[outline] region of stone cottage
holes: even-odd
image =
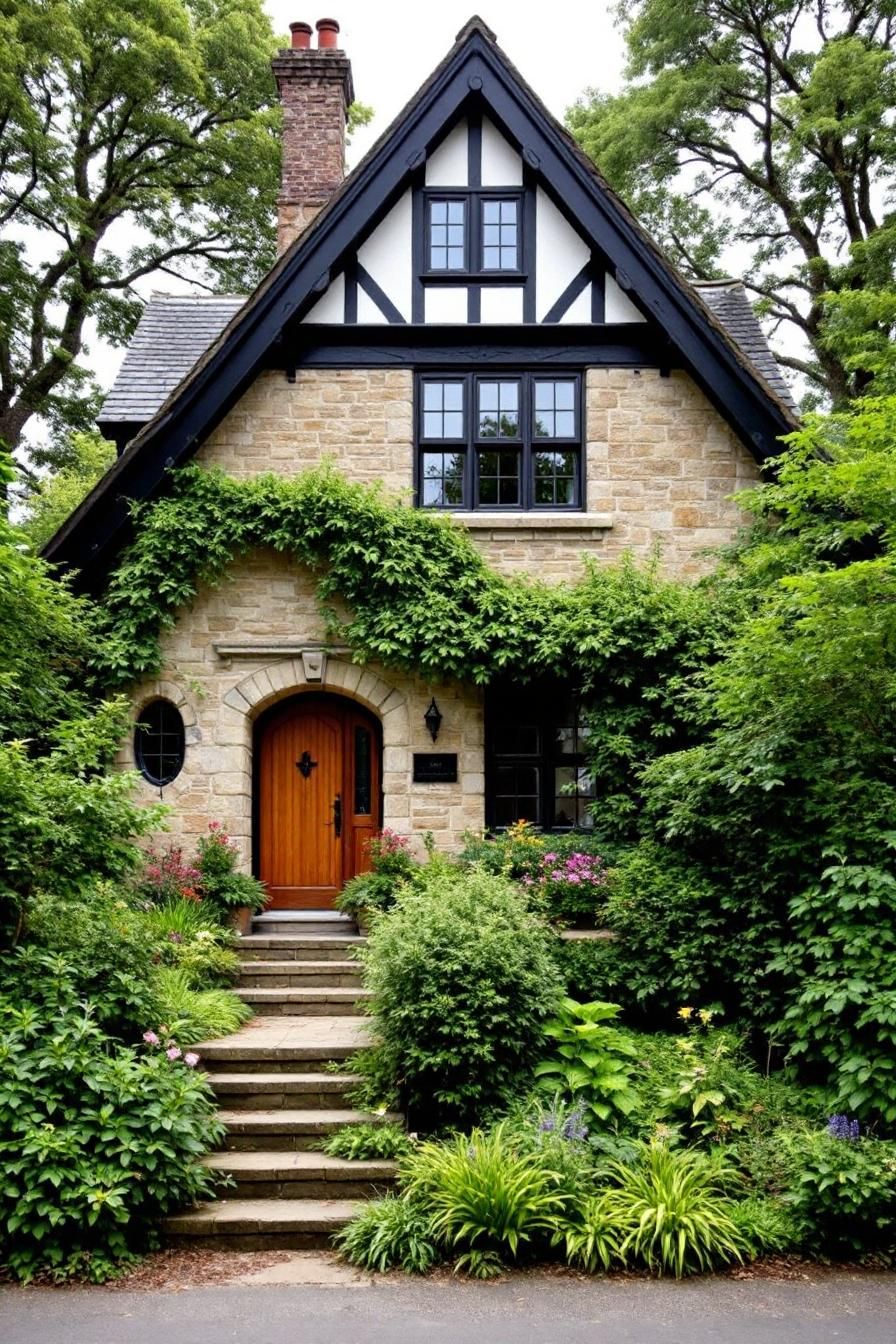
[[[129,499],[150,500],[165,491],[169,468],[193,460],[239,477],[272,471],[290,475],[329,458],[353,481],[381,481],[413,508],[449,511],[497,568],[556,580],[576,577],[586,555],[606,562],[659,549],[667,573],[695,577],[706,564],[705,550],[731,538],[740,521],[731,493],[751,483],[795,422],[794,404],[738,281],[693,286],[678,275],[502,52],[488,26],[474,17],[436,70],[355,170],[344,179],[345,117],[353,96],[351,67],[332,20],[292,24],[292,45],[272,62],[285,113],[278,262],[252,296],[153,296],[98,420],[119,448],[119,460],[48,546],[46,555],[97,588],[130,538]],[[234,563],[225,584],[202,593],[163,638],[163,674],[133,689],[135,732],[124,756],[172,809],[171,830],[187,838],[221,818],[279,908],[328,908],[345,880],[365,866],[365,841],[380,825],[454,845],[466,829],[529,819],[548,829],[587,825],[589,796],[574,705],[561,695],[494,694],[353,662],[350,648],[327,647],[310,574],[271,550]]]

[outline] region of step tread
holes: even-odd
[[[237,1151],[214,1152],[202,1160],[204,1165],[222,1173],[230,1173],[243,1179],[287,1180],[300,1176],[321,1180],[346,1178],[355,1179],[390,1178],[398,1171],[398,1163],[387,1159],[345,1159],[310,1150],[286,1151]]]
[[[350,1109],[307,1109],[280,1108],[272,1110],[236,1110],[222,1109],[218,1111],[218,1118],[230,1132],[237,1133],[310,1133],[327,1132],[335,1127],[365,1123],[403,1123],[403,1116],[398,1113],[387,1112],[381,1115]]]
[[[214,1090],[222,1088],[231,1091],[264,1091],[301,1090],[338,1092],[358,1084],[358,1075],[321,1072],[316,1073],[290,1072],[226,1072],[222,1071],[209,1075],[209,1082]]]
[[[236,988],[235,992],[238,996],[249,1001],[262,1002],[343,1002],[347,1000],[368,999],[373,998],[373,992],[359,987],[346,986],[296,987],[281,987],[271,988],[248,986]]]
[[[165,1221],[165,1228],[172,1233],[202,1232],[212,1228],[222,1232],[312,1231],[331,1226],[335,1229],[350,1220],[363,1206],[363,1201],[353,1200],[289,1199],[223,1199],[201,1204],[194,1208],[168,1217]]]
[[[334,946],[356,947],[367,942],[366,937],[360,934],[338,933],[324,935],[316,934],[301,934],[252,933],[239,936],[237,946],[260,947],[270,946],[281,947],[293,947],[330,948]]]
[[[323,976],[329,974],[361,974],[362,965],[356,960],[301,960],[295,959],[287,961],[281,959],[268,961],[261,959],[244,962],[241,968],[244,974],[309,974]]]

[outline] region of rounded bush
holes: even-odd
[[[365,982],[374,993],[374,1016],[382,1047],[393,1068],[403,1104],[415,1128],[475,1123],[487,1109],[501,1105],[527,1080],[544,1047],[542,1027],[558,1006],[561,984],[551,952],[553,936],[544,922],[528,910],[524,896],[505,878],[474,868],[465,872],[437,865],[423,870],[412,888],[402,892],[394,909],[378,918],[365,955]]]

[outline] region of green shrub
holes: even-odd
[[[247,907],[254,912],[261,910],[268,900],[266,889],[257,879],[236,870],[238,855],[236,847],[217,822],[211,822],[207,834],[199,839],[197,865],[199,876],[199,893],[209,908],[215,912],[220,920],[226,922],[234,910]]]
[[[540,1154],[517,1151],[504,1124],[499,1124],[487,1133],[474,1129],[469,1136],[459,1135],[446,1143],[426,1142],[419,1145],[403,1163],[402,1184],[407,1193],[432,1212],[432,1231],[440,1241],[460,1252],[455,1267],[480,1278],[500,1271],[505,1259],[517,1259],[522,1250],[555,1234],[564,1201],[553,1176]]]
[[[583,1122],[583,1112],[578,1104],[569,1104],[557,1095],[548,1102],[542,1096],[534,1095],[513,1107],[503,1122],[506,1140],[516,1153],[534,1155],[550,1173],[553,1187],[563,1195],[565,1203],[571,1207],[581,1202],[595,1187],[599,1157],[589,1141]]]
[[[410,1151],[412,1145],[405,1131],[397,1125],[388,1123],[365,1123],[346,1126],[330,1135],[319,1147],[330,1156],[352,1160],[390,1160],[402,1157]]]
[[[625,1116],[631,1112],[638,1100],[632,1085],[633,1060],[637,1057],[637,1048],[628,1034],[606,1024],[613,1021],[620,1012],[618,1005],[598,1002],[579,1004],[570,999],[563,999],[557,1017],[544,1024],[544,1032],[553,1051],[552,1055],[535,1066],[535,1074],[549,1090],[557,1090],[566,1098],[576,1101],[588,1116],[606,1122],[616,1111]]]
[[[0,988],[23,1003],[56,991],[43,980],[64,982],[72,998],[90,1002],[95,1022],[106,1032],[134,1041],[152,1016],[152,997],[149,985],[156,956],[156,941],[141,912],[135,909],[120,887],[110,882],[85,883],[79,892],[69,896],[41,893],[26,908],[26,942],[9,958],[0,961]]]
[[[180,968],[188,977],[192,988],[200,989],[232,983],[237,977],[240,965],[239,958],[233,950],[235,936],[230,928],[220,925],[203,903],[187,899],[174,898],[146,911],[143,918],[156,944],[156,955],[163,964]]]
[[[341,1254],[351,1263],[362,1269],[383,1272],[399,1267],[409,1273],[426,1273],[441,1257],[439,1247],[432,1230],[430,1215],[420,1203],[406,1197],[388,1195],[383,1198],[366,1203],[352,1221],[336,1234],[334,1241]]]
[[[616,939],[568,939],[558,938],[554,948],[554,956],[567,996],[581,1002],[627,998],[625,986],[620,983]]]
[[[192,988],[190,975],[183,968],[159,966],[153,976],[152,989],[156,1012],[155,1022],[165,1022],[171,1037],[182,1045],[227,1035],[235,1031],[252,1016],[252,1009],[229,990],[222,988],[199,990]]]
[[[624,1259],[629,1257],[660,1274],[671,1270],[678,1278],[689,1272],[707,1270],[719,1264],[741,1261],[749,1244],[732,1219],[732,1204],[726,1193],[726,1183],[734,1179],[735,1172],[693,1149],[674,1150],[659,1142],[643,1146],[640,1161],[632,1165],[614,1164],[611,1169],[612,1186],[603,1194],[603,1212],[620,1235],[619,1254]]]
[[[26,1282],[43,1271],[58,1279],[81,1275],[98,1282],[112,1275],[123,1261],[152,1244],[155,1224],[161,1215],[212,1193],[213,1176],[199,1158],[224,1137],[211,1091],[202,1075],[158,1048],[145,1055],[113,1045],[91,1020],[90,1013],[71,999],[48,1011],[0,1000],[0,1257],[13,1276]]]
[[[782,1131],[776,1139],[778,1174],[786,1182],[783,1197],[798,1230],[801,1244],[809,1254],[846,1255],[876,1251],[892,1251],[896,1246],[896,1143],[865,1137],[853,1139],[835,1137],[831,1131],[793,1129]]]
[[[800,1232],[791,1210],[780,1200],[752,1196],[732,1203],[729,1211],[731,1219],[745,1243],[750,1257],[788,1253],[800,1247]]]
[[[553,1245],[563,1245],[568,1263],[589,1273],[609,1270],[615,1263],[622,1264],[624,1260],[621,1249],[622,1235],[604,1197],[591,1195],[584,1198],[570,1213],[566,1222],[558,1228],[553,1239]]]
[[[466,873],[428,864],[418,874],[413,888],[402,892],[394,909],[377,919],[364,954],[365,982],[374,993],[373,1015],[377,1032],[413,1126],[423,1128],[474,1121],[487,1108],[501,1105],[523,1084],[541,1049],[543,1023],[558,1004],[559,981],[551,955],[552,933],[527,910],[524,898],[509,881],[476,869]]]

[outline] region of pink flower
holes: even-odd
[[[173,1061],[181,1057],[182,1051],[177,1045],[171,1045],[166,1051],[167,1058],[172,1061]]]
[[[149,1045],[159,1045],[159,1037],[154,1031],[149,1030],[144,1033],[142,1038],[145,1043]]]
[[[190,1068],[194,1068],[199,1063],[200,1057],[196,1052],[187,1052],[184,1056],[184,1063]]]

